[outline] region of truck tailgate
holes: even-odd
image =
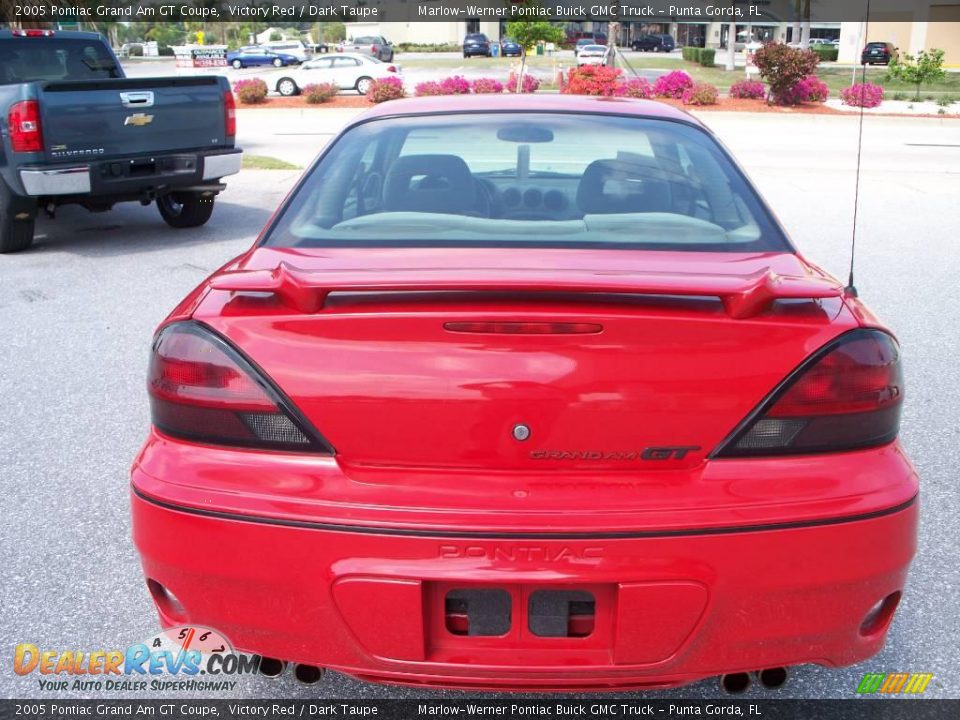
[[[226,89],[217,77],[185,77],[181,78],[145,78],[46,83],[40,86],[40,102],[45,151],[48,160],[55,161],[126,156],[177,151],[229,144],[225,132],[224,93]]]

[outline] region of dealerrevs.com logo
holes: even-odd
[[[905,694],[919,694],[924,692],[934,675],[930,673],[917,673],[895,672],[893,673],[868,673],[864,675],[857,688],[857,694],[882,694],[886,695]]]
[[[20,643],[15,648],[13,670],[19,676],[35,676],[41,691],[129,692],[134,691],[232,691],[238,682],[232,678],[257,672],[260,658],[236,652],[225,636],[211,628],[199,626],[176,626],[146,640],[123,649],[65,650],[42,649],[31,643]]]

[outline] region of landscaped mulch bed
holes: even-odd
[[[765,100],[746,99],[721,97],[716,105],[700,106],[685,105],[679,100],[658,98],[657,101],[690,111],[706,111],[796,114],[841,115],[849,116],[851,112],[829,107],[820,103],[806,103],[801,105],[788,107],[768,104]],[[326,103],[309,105],[302,96],[290,97],[270,96],[263,103],[251,105],[238,104],[239,109],[340,109],[373,107],[372,103],[364,96],[350,94],[338,95]],[[946,118],[958,118],[958,115],[924,115],[896,113],[884,113],[882,107],[869,112],[873,115]]]

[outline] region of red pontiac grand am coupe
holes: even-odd
[[[781,683],[790,664],[849,665],[873,656],[883,645],[916,548],[918,478],[897,439],[904,391],[898,342],[850,291],[799,254],[749,181],[709,130],[683,112],[653,102],[548,96],[477,96],[387,102],[357,118],[323,151],[250,249],[208,278],[176,308],[155,334],[149,374],[152,428],[132,470],[133,534],[162,623],[213,626],[275,673],[290,661],[305,681],[329,667],[368,680],[424,686],[539,690],[669,687],[721,674],[728,689],[743,689],[755,670],[766,686]]]

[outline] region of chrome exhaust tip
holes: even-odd
[[[788,670],[784,667],[775,667],[760,670],[757,674],[757,679],[760,686],[766,689],[777,689],[783,686],[788,681]]]
[[[259,673],[265,677],[272,678],[277,678],[284,672],[287,662],[274,658],[260,656],[260,660],[258,666]]]
[[[304,685],[313,685],[319,682],[323,677],[324,673],[324,669],[316,666],[304,664],[294,664],[294,676],[297,681]]]
[[[750,674],[745,672],[725,674],[720,676],[720,685],[723,690],[730,694],[739,694],[744,692],[750,687],[751,679]]]

